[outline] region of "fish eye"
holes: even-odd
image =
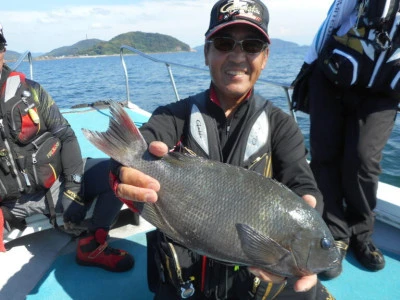
[[[327,238],[322,238],[321,241],[321,247],[324,249],[328,249],[332,248],[333,244],[332,241]]]

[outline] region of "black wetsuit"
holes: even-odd
[[[231,164],[249,167],[261,174],[271,160],[273,177],[286,185],[299,195],[311,194],[315,196],[320,203],[322,199],[306,159],[306,149],[303,142],[303,136],[293,118],[272,104],[266,105],[265,98],[256,100],[254,95],[240,105],[230,117],[226,118],[224,112],[218,105],[210,101],[209,90],[193,97],[161,107],[157,108],[148,122],[142,126],[140,130],[147,142],[162,141],[172,149],[178,145],[187,147],[199,155]],[[202,269],[202,257],[179,245],[174,244],[182,270],[184,282],[193,275],[195,279],[193,283],[196,291],[192,299],[261,299],[268,294],[264,299],[269,299],[278,292],[281,286],[262,283],[253,292],[254,276],[248,272],[246,267],[236,270],[231,266],[227,266],[214,261],[207,260],[206,270]],[[174,284],[167,280],[165,284],[159,278],[160,271],[154,266],[160,259],[159,253],[160,245],[165,237],[157,233],[148,235],[149,285],[156,294],[156,299],[179,299],[180,288],[178,282]],[[245,147],[248,142],[250,126],[254,123],[254,119],[263,111],[267,112],[269,139],[268,145],[260,148],[252,157],[269,157],[254,164],[253,159],[244,160]],[[203,101],[199,106],[208,134],[208,156],[195,140],[196,132],[190,132],[190,119],[193,112],[193,104]],[[319,282],[311,291],[304,293],[297,293],[292,289],[295,279],[291,279],[276,299],[324,299],[329,295],[325,288]],[[200,279],[205,273],[205,288],[201,287]],[[154,251],[158,258],[154,260]]]
[[[34,140],[48,132],[60,140],[60,158],[61,172],[49,189],[53,199],[45,198],[47,189],[31,190],[25,181],[21,180],[25,188],[20,197],[16,199],[0,199],[0,208],[6,209],[19,220],[34,214],[51,214],[48,201],[54,202],[55,212],[61,213],[66,209],[62,205],[63,192],[66,187],[81,195],[87,205],[76,211],[76,220],[82,221],[91,202],[97,197],[96,205],[90,227],[91,231],[101,227],[107,230],[115,219],[122,206],[122,202],[115,196],[108,182],[109,168],[109,159],[82,159],[81,151],[75,134],[68,122],[63,116],[52,98],[39,83],[26,79],[26,88],[34,102],[40,122],[39,128],[31,140]],[[11,137],[11,133],[3,137],[10,146],[10,152],[15,153],[19,152],[24,153],[25,157],[31,157],[36,150],[32,145],[30,140],[25,144],[20,143]],[[14,73],[4,64],[1,76],[1,87],[5,83],[8,77],[17,74],[16,78],[24,77],[22,73]],[[10,126],[6,112],[1,111],[2,121],[3,126]],[[72,182],[71,176],[76,174],[83,175],[83,181],[79,183]],[[12,98],[21,98],[17,89],[17,94]],[[12,130],[5,128],[7,133]],[[20,99],[12,101],[22,101]],[[3,95],[3,101],[6,96]],[[4,172],[3,168],[0,172]]]

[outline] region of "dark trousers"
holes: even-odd
[[[83,187],[84,191],[84,196],[86,200],[93,200],[97,197],[90,226],[92,230],[99,228],[103,228],[108,230],[118,215],[123,204],[114,194],[109,183],[109,172],[110,168],[109,163],[109,159],[94,159],[88,158],[86,161],[84,175],[84,183]]]
[[[324,196],[324,211],[323,216],[335,239],[354,237],[359,241],[367,240],[372,234],[374,223],[374,215],[373,211],[377,202],[378,177],[381,172],[380,164],[383,149],[391,133],[395,120],[398,100],[379,94],[374,94],[369,91],[352,89],[342,90],[330,83],[317,67],[309,80],[311,166],[319,188]]]

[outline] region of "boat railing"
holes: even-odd
[[[380,182],[379,184],[378,195],[379,200],[376,210],[377,214],[377,218],[386,223],[396,227],[400,229],[400,201],[394,196],[400,192],[400,188]],[[127,100],[128,104],[130,104],[129,89],[129,79],[126,64],[124,58],[124,50],[128,50],[156,63],[163,64],[166,66],[177,101],[181,100],[177,89],[172,71],[172,66],[196,70],[197,71],[209,73],[209,69],[190,66],[163,60],[157,58],[146,54],[130,46],[124,45],[120,49],[120,55],[125,75]],[[294,89],[291,85],[260,79],[257,81],[259,82],[267,84],[283,89],[286,97],[289,110],[297,123],[296,113],[292,108],[292,100],[290,90]]]
[[[181,99],[179,95],[172,70],[172,66],[178,67],[195,70],[196,71],[205,72],[209,74],[209,70],[207,68],[203,68],[197,67],[161,60],[152,56],[148,55],[133,47],[125,45],[120,46],[120,55],[125,77],[126,89],[127,105],[130,101],[129,77],[126,64],[124,58],[124,50],[128,50],[141,56],[156,63],[162,64],[166,66],[175,96],[178,102]],[[291,95],[289,92],[293,87],[287,84],[270,81],[262,79],[259,79],[258,82],[267,84],[272,85],[276,87],[282,88],[285,94],[290,112],[297,122],[296,114],[292,108],[291,101]]]
[[[32,56],[30,51],[27,51],[20,55],[20,56],[16,62],[11,66],[9,67],[13,70],[16,70],[21,64],[25,59],[26,58],[28,58],[30,74],[30,79],[34,80],[33,79],[33,67],[32,60],[33,62]]]

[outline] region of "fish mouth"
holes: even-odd
[[[307,268],[306,272],[307,272],[310,273],[305,275],[317,274],[322,272],[328,270],[335,268],[336,266],[340,264],[340,262],[341,262],[339,258],[335,258],[335,260],[331,261],[329,264],[329,265],[322,267],[315,267],[309,266],[309,263],[307,265],[309,268]],[[309,262],[309,259],[311,256],[311,250],[310,248],[307,260]],[[312,272],[311,273],[307,270],[312,270]]]
[[[314,268],[314,273],[317,274],[322,272],[325,271],[335,268],[340,262],[339,260],[336,260],[330,264],[329,265],[329,266],[322,268]]]
[[[311,266],[312,256],[312,247],[309,247],[308,254],[307,252],[306,264],[304,265],[299,264],[298,261],[294,255],[294,260],[296,263],[297,269],[299,274],[303,276],[309,276],[307,275],[317,274],[326,270],[334,268],[339,262],[340,264],[340,260],[337,258],[327,266],[323,267],[316,267],[312,265]]]

